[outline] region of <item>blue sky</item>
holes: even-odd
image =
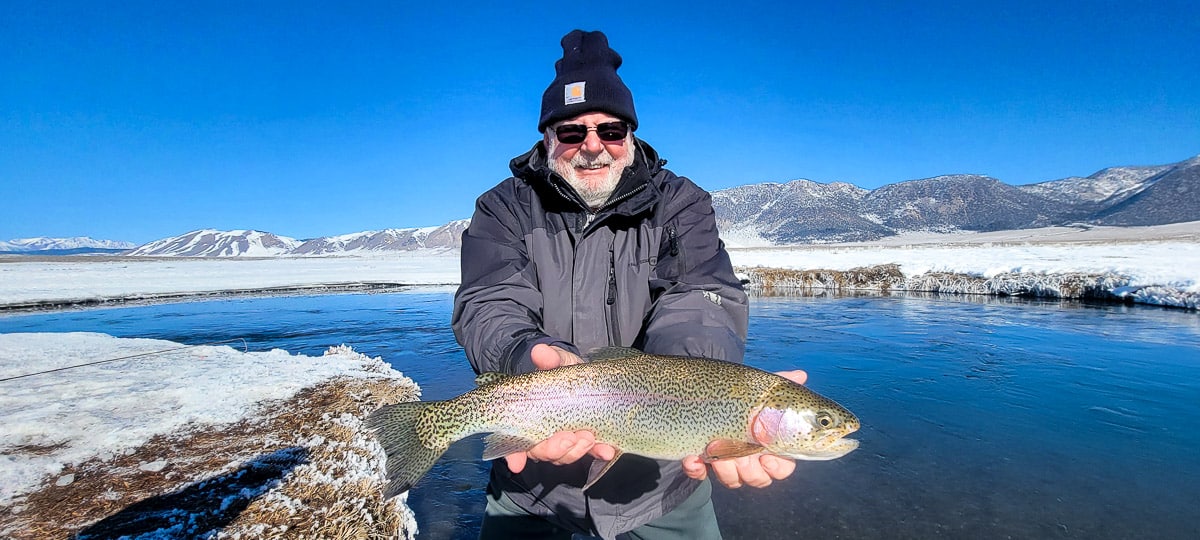
[[[638,135],[656,147],[672,169],[708,189],[805,178],[820,182],[846,181],[867,188],[950,173],[983,173],[1015,185],[1090,174],[1106,166],[1168,164],[1200,154],[1200,18],[1187,2],[871,2],[532,3],[518,8],[487,2],[355,2],[333,9],[314,2],[58,2],[7,0],[0,9],[0,238],[78,236],[144,242],[200,228],[256,229],[299,238],[438,224],[470,216],[475,197],[508,176],[507,162],[534,144],[541,93],[553,78],[561,36],[574,28],[603,30],[626,61],[619,73],[633,92],[640,122]]]

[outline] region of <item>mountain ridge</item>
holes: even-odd
[[[985,232],[1071,225],[1148,226],[1200,220],[1200,155],[1168,165],[1107,167],[1090,175],[1015,186],[982,174],[953,174],[897,182],[869,190],[844,182],[823,183],[807,179],[744,185],[710,192],[721,236],[730,247],[863,242],[913,232]],[[125,242],[123,248],[101,247],[121,243],[80,237],[55,244],[44,238],[0,242],[0,252],[45,253],[38,249],[16,249],[11,246],[55,245],[54,250],[101,250],[128,249],[126,256],[228,257],[325,256],[365,255],[423,249],[456,249],[470,219],[459,219],[436,227],[394,228],[301,240],[262,231],[202,229],[136,246]],[[70,242],[87,239],[97,246],[70,246]]]
[[[63,254],[78,253],[108,253],[121,252],[137,247],[135,243],[112,240],[100,240],[89,237],[83,236],[79,237],[51,238],[47,237],[23,238],[6,241],[0,241],[0,253],[59,253]]]
[[[711,192],[719,230],[732,232],[730,246],[739,247],[877,240],[884,237],[913,232],[983,232],[1025,229],[1074,224],[1124,226],[1147,226],[1200,220],[1200,155],[1174,164],[1155,166],[1107,167],[1087,177],[1073,177],[1015,187],[985,175],[968,174],[946,175],[893,183],[871,190],[842,190],[844,197],[828,204],[812,204],[825,199],[811,195],[830,192],[835,184],[822,184],[804,180],[804,191],[781,189],[793,183],[748,185]],[[793,210],[785,219],[767,209],[784,208]]]

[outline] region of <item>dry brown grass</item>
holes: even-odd
[[[70,483],[48,479],[45,486],[15,506],[0,509],[0,531],[14,539],[79,538],[106,538],[142,534],[174,526],[181,536],[207,535],[222,538],[295,538],[374,539],[405,537],[413,533],[411,512],[399,497],[384,502],[381,493],[384,482],[382,450],[363,429],[362,417],[384,404],[417,399],[417,389],[406,379],[360,379],[340,378],[306,389],[287,400],[266,404],[256,418],[219,428],[198,428],[189,432],[156,437],[127,455],[105,460],[95,459],[66,469],[58,478],[74,478]],[[37,447],[21,450],[35,454]]]
[[[751,288],[758,288],[768,293],[776,289],[831,290],[838,291],[861,290],[872,290],[886,292],[904,282],[904,277],[898,265],[888,264],[875,266],[855,268],[844,271],[824,269],[796,270],[779,268],[757,267],[740,267],[737,271],[749,277]]]
[[[738,272],[749,278],[748,288],[767,295],[785,293],[789,291],[831,291],[836,293],[862,291],[885,293],[896,291],[1070,299],[1117,300],[1111,291],[1129,284],[1128,278],[1112,274],[1067,273],[1050,275],[1015,273],[1005,273],[990,277],[954,273],[930,272],[906,277],[897,264],[885,264],[842,271],[822,269],[801,270],[761,267],[739,267]]]

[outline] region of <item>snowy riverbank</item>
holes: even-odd
[[[332,537],[329,531],[361,531],[360,537],[410,537],[416,526],[402,496],[385,502],[381,496],[384,456],[381,447],[363,429],[361,417],[383,404],[416,399],[419,388],[378,358],[369,358],[344,347],[334,347],[321,357],[293,356],[284,351],[242,352],[234,346],[186,346],[162,340],[122,339],[95,333],[0,334],[0,481],[0,537],[9,538],[107,538],[156,532],[157,537],[199,537],[217,529],[227,538]],[[46,372],[91,363],[95,365]]]

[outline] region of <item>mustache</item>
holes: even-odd
[[[596,168],[613,164],[616,159],[606,150],[602,150],[599,154],[592,156],[587,156],[582,152],[577,153],[570,161],[571,166],[577,168]]]

